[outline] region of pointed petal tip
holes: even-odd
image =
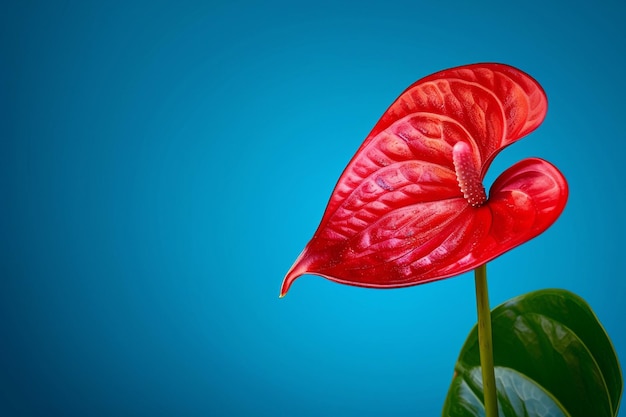
[[[306,250],[306,248],[296,260],[285,276],[280,289],[279,298],[284,298],[291,286],[294,281],[300,276],[307,272],[307,265],[304,254]]]
[[[279,294],[279,298],[284,298],[289,290],[293,282],[297,277],[293,275],[292,268],[287,274],[283,280],[280,290]]]
[[[298,276],[302,275],[301,274],[295,273],[294,268],[292,267],[287,274],[284,279],[282,283],[279,295],[279,298],[284,298],[292,284]]]

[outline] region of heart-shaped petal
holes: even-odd
[[[490,199],[478,208],[469,204],[459,185],[465,178],[456,171],[453,148],[461,141],[464,145],[455,152],[467,150],[467,165],[476,168],[476,178],[481,182],[489,165],[498,152],[536,128],[544,119],[547,107],[545,94],[537,82],[525,73],[504,64],[475,64],[442,71],[414,83],[386,111],[348,165],[337,183],[318,229],[286,276],[281,289],[281,297],[298,276],[307,273],[319,275],[340,283],[367,287],[388,288],[408,286],[444,278],[471,270],[539,234],[552,224],[563,210],[567,197],[567,183],[557,168],[542,160],[528,159],[507,170],[492,186]]]

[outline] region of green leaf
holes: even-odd
[[[496,382],[500,417],[545,417],[550,416],[585,417],[615,417],[618,411],[623,387],[623,381],[620,366],[613,346],[604,329],[587,303],[576,295],[564,290],[551,289],[537,291],[517,297],[497,307],[491,311]],[[482,387],[477,330],[475,326],[464,344],[455,368],[455,374],[443,410],[443,417],[463,417],[484,416]]]

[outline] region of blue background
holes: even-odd
[[[571,194],[564,214],[545,234],[489,263],[491,305],[547,286],[565,288],[585,297],[606,327],[622,360],[626,360],[624,222],[624,189],[626,66],[626,14],[618,2],[415,2],[326,2],[296,3],[223,1],[213,2],[22,2],[4,7],[0,20],[0,209],[0,416],[162,416],[439,416],[460,347],[476,318],[472,274],[406,289],[381,291],[342,286],[311,275],[298,279],[285,299],[277,299],[281,278],[312,235],[340,172],[388,105],[413,81],[444,68],[481,61],[498,61],[516,66],[532,74],[546,89],[551,104],[546,121],[536,132],[504,151],[493,163],[486,185],[513,162],[537,155],[556,164],[568,178]]]

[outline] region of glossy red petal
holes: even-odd
[[[339,179],[317,231],[285,278],[281,292],[283,296],[293,281],[304,273],[317,274],[342,283],[361,286],[389,288],[418,284],[461,273],[475,265],[474,248],[481,248],[483,258],[497,252],[482,244],[494,240],[490,231],[494,222],[491,210],[484,206],[477,209],[469,206],[459,188],[452,158],[452,148],[459,140],[467,143],[482,177],[494,156],[503,148],[537,127],[545,117],[546,105],[545,94],[536,81],[517,69],[501,64],[477,64],[443,71],[420,80],[407,89],[388,109],[361,146]]]

